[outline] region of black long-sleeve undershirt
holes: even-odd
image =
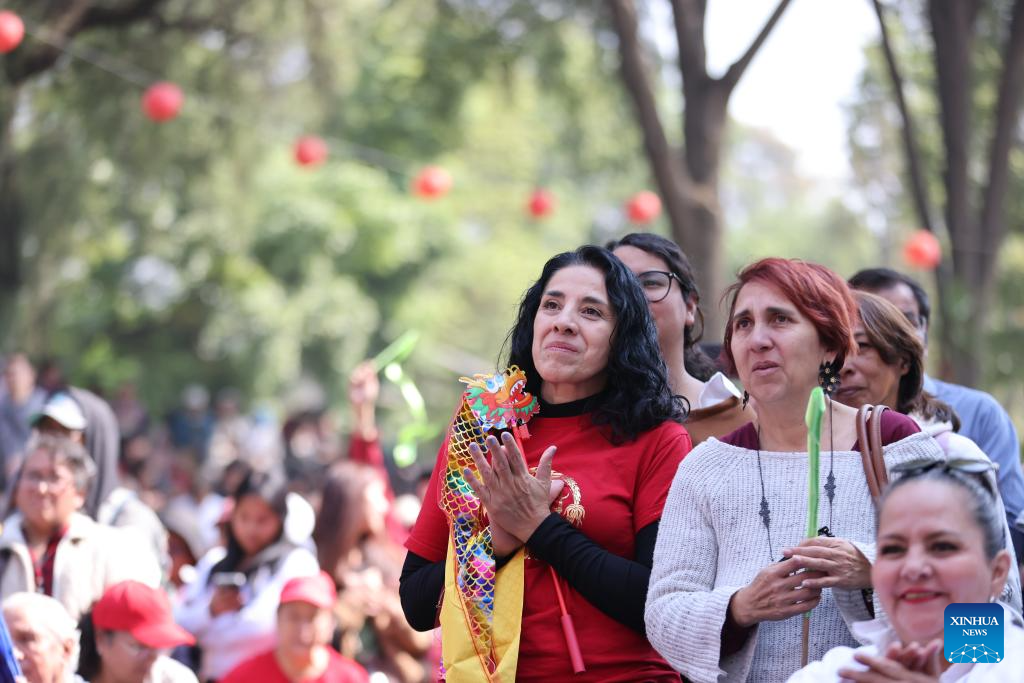
[[[640,530],[635,537],[635,561],[623,558],[602,548],[560,516],[552,512],[526,542],[533,556],[549,563],[570,585],[603,613],[640,633],[645,635],[644,610],[659,522],[651,523]],[[400,581],[400,597],[407,620],[414,629],[424,631],[434,628],[444,581],[444,561],[432,562],[410,551],[405,560]]]

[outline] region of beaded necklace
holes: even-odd
[[[833,403],[829,397],[828,401],[829,415],[829,441],[830,445],[829,460],[829,470],[824,487],[829,506],[828,513],[828,525],[820,528],[817,534],[827,536],[833,536],[831,529],[833,525],[833,504],[836,488],[834,472]],[[760,453],[761,439],[760,423],[757,430],[757,446],[756,453],[761,492],[759,515],[766,530],[769,555],[769,560],[775,563],[771,533],[771,512],[769,503],[767,499]]]

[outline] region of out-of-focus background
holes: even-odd
[[[861,0],[610,2],[486,0],[3,0],[25,25],[25,37],[0,58],[0,346],[26,351],[45,373],[141,407],[159,423],[190,400],[220,396],[254,423],[278,426],[291,414],[326,410],[345,425],[346,383],[350,369],[411,330],[419,336],[398,371],[426,400],[385,381],[381,398],[382,439],[390,447],[409,423],[434,425],[406,438],[428,464],[459,390],[458,375],[492,370],[520,294],[552,253],[646,228],[678,238],[700,271],[713,334],[721,323],[717,295],[738,267],[761,255],[782,255],[819,260],[847,276],[860,267],[886,265],[914,273],[936,297],[930,360],[935,373],[990,390],[1020,422],[1024,415],[1024,306],[1024,161],[1020,149],[1021,3],[1000,0],[876,2]],[[184,96],[175,116],[158,123],[139,105],[147,88],[160,81],[173,82]],[[932,229],[943,249],[940,266],[930,269],[928,245],[907,256],[906,247],[923,227]],[[448,193],[421,186],[425,167],[439,166],[452,180]],[[913,183],[903,136],[910,120],[920,182]],[[660,212],[635,202],[642,190],[660,196]],[[318,137],[311,156],[295,157],[302,136]],[[890,65],[895,68],[909,117],[901,115]],[[883,51],[879,16],[883,17],[893,59]]]

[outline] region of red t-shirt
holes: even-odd
[[[528,425],[532,436],[524,444],[527,465],[535,468],[543,451],[551,444],[558,446],[553,462],[554,478],[566,480],[561,499],[563,509],[577,501],[586,511],[578,528],[598,545],[624,558],[635,558],[635,535],[644,527],[659,520],[675,471],[693,445],[684,427],[669,421],[639,436],[636,440],[615,447],[585,415],[572,417],[536,417]],[[605,615],[562,580],[562,587],[568,612],[572,615],[587,672],[574,676],[560,623],[560,612],[548,564],[528,557],[525,562],[525,589],[517,681],[679,681],[679,677],[640,634]],[[443,476],[446,452],[442,446],[425,497],[424,505],[405,547],[433,563],[445,560],[449,535],[448,520],[438,505],[438,476]]]
[[[292,683],[282,671],[275,658],[273,649],[242,662],[217,683]],[[365,669],[357,663],[342,656],[331,648],[328,648],[329,660],[327,669],[320,677],[303,679],[298,683],[369,683],[369,677]]]

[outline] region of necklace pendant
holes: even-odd
[[[834,474],[831,470],[827,477],[826,485],[824,486],[830,506],[832,505],[835,495],[836,486]]]
[[[765,497],[762,497],[760,505],[760,509],[759,514],[766,529],[770,529],[770,511],[768,502]]]

